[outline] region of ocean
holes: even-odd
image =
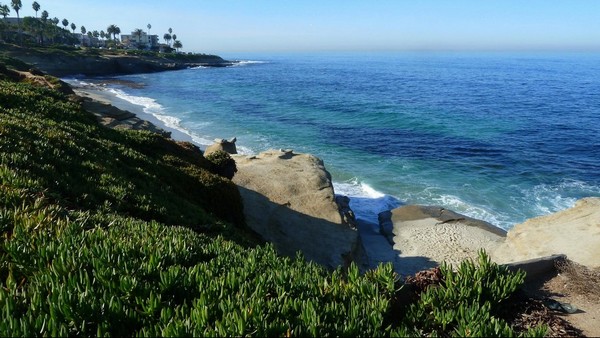
[[[349,196],[357,218],[374,223],[378,213],[405,204],[438,205],[507,229],[527,219],[570,208],[581,197],[600,196],[600,53],[478,53],[392,52],[386,53],[341,53],[224,55],[228,60],[241,60],[236,66],[224,68],[196,68],[179,71],[89,79],[81,78],[68,81],[91,83],[120,99],[139,106],[167,127],[178,131],[203,148],[215,139],[237,137],[238,152],[252,154],[272,148],[292,149],[297,152],[314,154],[322,159],[332,176],[336,193]]]

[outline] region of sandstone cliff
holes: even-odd
[[[330,175],[326,170],[322,161],[314,156],[306,154],[297,154],[290,151],[269,150],[256,156],[248,156],[234,155],[238,171],[233,180],[238,186],[243,200],[247,224],[267,241],[272,242],[281,254],[292,256],[298,251],[302,251],[306,258],[331,268],[346,264],[353,259],[358,247],[358,234],[352,222],[352,215],[344,214],[336,201]]]
[[[517,225],[509,231],[505,242],[493,253],[493,257],[499,262],[512,262],[556,254],[566,254],[569,259],[583,265],[590,267],[600,267],[600,198],[588,198],[577,201],[574,207],[554,214],[534,218]]]

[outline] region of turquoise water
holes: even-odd
[[[216,138],[237,137],[239,151],[254,153],[271,148],[287,148],[314,154],[323,159],[334,180],[336,193],[349,195],[358,217],[375,222],[378,212],[402,204],[428,204],[440,205],[507,229],[525,219],[569,208],[579,197],[600,196],[600,54],[524,54],[392,53],[350,54],[290,54],[229,57],[246,61],[230,68],[201,68],[179,71],[117,77],[137,84],[133,86],[112,83],[107,86],[115,95],[137,104],[169,126],[188,133],[202,147]]]

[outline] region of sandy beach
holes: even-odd
[[[497,248],[505,240],[505,231],[485,222],[467,217],[439,207],[408,205],[393,210],[389,213],[380,215],[383,230],[392,244],[397,256],[396,265],[396,271],[405,275],[411,275],[421,270],[430,268],[445,262],[455,266],[465,259],[477,260],[478,252],[482,249],[489,253]]]
[[[132,113],[136,117],[151,124],[151,125],[170,133],[170,137],[174,140],[179,141],[194,142],[191,136],[179,130],[168,125],[153,115],[144,111],[144,106],[138,105],[118,97],[113,93],[108,91],[100,86],[96,85],[79,85],[70,80],[70,84],[76,94],[84,99],[94,101],[106,105],[111,105],[123,111]],[[88,105],[84,108],[96,114],[105,114],[106,109],[102,109],[102,105]]]

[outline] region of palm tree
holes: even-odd
[[[62,22],[62,24],[65,28],[66,30],[69,24],[69,21],[67,19],[63,19]]]
[[[139,29],[135,29],[133,33],[133,36],[137,36],[137,43],[139,49],[142,44],[141,39],[141,38],[143,34],[144,33],[142,29],[138,28]]]
[[[32,7],[36,13],[36,19],[37,17],[37,13],[40,9],[40,6],[38,2],[36,1],[34,1],[32,5]]]
[[[178,49],[183,47],[183,46],[181,42],[182,41],[176,40],[175,39],[173,46],[178,52]]]
[[[172,38],[170,34],[169,33],[165,33],[163,36],[163,38],[168,45],[170,46],[170,41]]]
[[[151,37],[150,30],[152,26],[150,25],[152,24],[147,24],[148,32],[148,38],[150,45],[150,47],[153,47],[153,39]]]
[[[116,41],[116,34],[120,34],[121,32],[120,28],[117,26],[113,24],[107,27],[107,32],[110,37],[111,33],[113,36],[113,40]]]
[[[49,15],[48,11],[44,10],[41,15],[42,28],[40,31],[40,42],[43,46],[44,42],[44,32],[48,30],[47,23]]]
[[[111,25],[107,27],[107,31],[106,32],[108,35],[109,36],[111,35],[116,27],[115,25]]]
[[[22,45],[22,31],[20,19],[19,15],[19,11],[22,7],[22,3],[21,0],[12,0],[11,3],[12,8],[14,9],[17,15],[18,24],[19,28],[19,36],[20,42]]]
[[[172,37],[173,40],[176,40],[177,39],[177,35],[175,34],[173,34]]]
[[[82,26],[81,25],[80,30],[82,34],[81,40],[81,44],[83,47],[84,37],[85,36],[87,31],[85,27],[86,26]]]
[[[73,35],[75,33],[76,25],[73,23],[71,23],[71,26],[70,26],[73,32]]]
[[[94,32],[91,32],[92,34],[93,39],[94,37],[94,41],[96,45],[97,48],[99,44],[98,41],[99,36],[100,38],[100,33],[96,30],[92,31]],[[89,31],[88,34],[90,33]]]
[[[52,41],[54,44],[55,40],[55,39],[58,35],[59,30],[58,26],[60,22],[60,20],[56,17],[55,17],[49,21],[55,26],[53,26],[51,27],[52,35]]]
[[[10,7],[9,9],[8,5],[0,5],[0,15],[2,15],[4,20],[6,20],[6,17],[9,15],[10,11]]]
[[[0,5],[0,15],[3,16],[3,20],[6,21],[6,17],[10,12],[10,8],[6,5]],[[3,34],[4,36],[4,31],[3,32],[2,36]],[[2,29],[4,30],[4,28]]]

